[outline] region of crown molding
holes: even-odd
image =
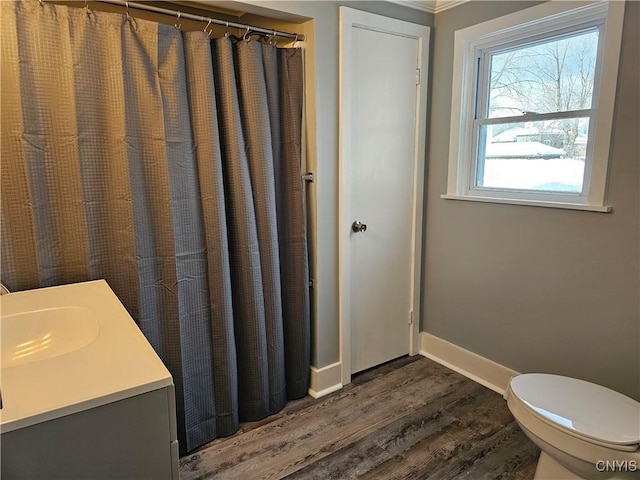
[[[434,13],[437,14],[441,12],[468,2],[469,0],[437,0],[436,2],[435,9]]]
[[[436,0],[421,0],[423,1],[415,0],[389,0],[393,3],[417,10],[420,10],[429,13],[435,13],[436,9]]]
[[[389,0],[393,3],[405,6],[414,9],[424,11],[428,13],[436,14],[464,3],[465,3],[471,0]]]

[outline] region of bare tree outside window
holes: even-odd
[[[503,53],[492,55],[488,117],[493,118],[532,113],[543,113],[577,111],[592,108],[592,103],[599,30],[595,29],[575,35]],[[579,147],[586,145],[586,137],[588,133],[588,122],[581,122],[581,118],[550,120],[537,135],[530,135],[528,139],[535,137],[541,143],[564,150],[567,157],[584,159],[584,151]],[[581,141],[576,142],[582,136]]]

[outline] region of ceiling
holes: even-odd
[[[240,17],[246,13],[243,8],[237,8],[244,3],[252,3],[245,0],[173,0],[173,3],[180,4],[189,7],[193,7],[202,9],[203,7],[208,10],[218,11],[220,13]],[[392,3],[398,4],[406,7],[430,13],[438,13],[471,0],[386,0]],[[157,3],[150,0],[148,3]],[[287,20],[293,21],[291,18]]]

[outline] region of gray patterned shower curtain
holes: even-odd
[[[232,434],[243,420],[257,420],[281,409],[286,401],[307,394],[310,360],[308,270],[301,170],[302,52],[298,49],[280,49],[262,42],[209,37],[203,32],[185,33],[168,26],[118,15],[28,1],[2,3],[1,123],[1,239],[2,281],[14,291],[105,278],[174,376],[181,452],[188,452],[218,436]]]

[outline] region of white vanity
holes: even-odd
[[[91,282],[12,293],[0,297],[1,381],[2,406],[0,413],[1,478],[72,479],[178,479],[178,451],[173,380],[169,372],[105,281]]]

